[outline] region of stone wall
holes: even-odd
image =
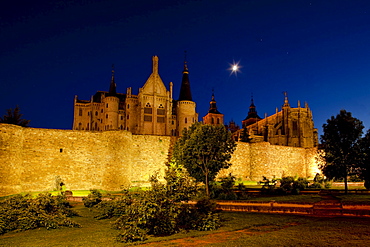
[[[130,185],[131,181],[147,181],[150,175],[159,170],[163,172],[167,159],[170,137],[134,135],[126,131],[89,132],[83,131],[25,128],[0,123],[0,196],[27,191],[46,191],[55,189],[58,175],[65,184],[67,189],[76,190],[86,190],[94,188],[109,190],[119,190]]]
[[[318,167],[316,162],[317,148],[303,148],[273,145],[267,142],[249,143],[239,142],[231,160],[232,166],[228,169],[221,172],[220,177],[231,173],[238,178],[242,178],[244,180],[260,181],[264,175],[268,178],[274,178],[272,177],[280,178],[284,176],[288,176],[309,177],[313,178],[318,171],[319,173]]]
[[[171,137],[166,136],[133,135],[128,131],[87,132],[86,131],[24,128],[12,125],[0,124],[0,196],[29,191],[44,191],[53,190],[56,186],[56,181],[59,176],[65,184],[67,189],[74,190],[86,190],[94,188],[116,191],[133,184],[146,182],[152,174],[158,171],[163,174],[168,156],[168,151],[171,144]],[[313,177],[317,170],[315,162],[315,149],[308,149],[270,145],[269,143],[239,143],[231,161],[233,165],[228,170],[222,171],[221,176],[230,173],[241,179],[261,180],[262,176],[279,177],[283,175],[302,176],[309,176]]]

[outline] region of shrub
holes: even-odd
[[[125,226],[122,230],[120,234],[117,236],[116,240],[121,241],[119,242],[133,243],[131,242],[143,241],[147,239],[147,232],[143,229],[137,226]]]
[[[69,204],[62,195],[54,197],[49,193],[43,193],[45,194],[40,194],[34,199],[29,195],[21,196],[23,195],[17,195],[0,201],[0,234],[11,231],[18,230],[23,230],[34,229],[40,227],[44,227],[47,229],[54,229],[61,226],[76,227],[80,227],[80,225],[68,219],[67,216],[78,215],[71,208]]]
[[[219,215],[215,213],[211,212],[207,213],[209,214],[204,215],[197,220],[195,227],[196,230],[203,231],[217,230],[220,226],[220,222]]]
[[[95,208],[100,212],[96,217],[100,219],[105,218],[117,217],[113,227],[121,231],[117,238],[118,241],[125,242],[131,242],[146,240],[146,234],[159,235],[169,235],[177,232],[181,229],[196,229],[207,230],[216,229],[219,225],[219,220],[218,216],[215,212],[216,204],[207,199],[200,200],[195,206],[184,204],[183,201],[189,200],[195,193],[196,187],[191,178],[179,167],[171,163],[166,172],[166,184],[160,183],[157,175],[152,176],[150,180],[152,187],[147,191],[141,191],[136,193],[126,192],[120,198],[110,201],[105,201],[98,204]]]
[[[90,208],[98,204],[102,201],[102,196],[101,192],[96,189],[92,189],[91,188],[90,193],[87,197],[83,198],[83,200],[84,206]]]

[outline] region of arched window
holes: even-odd
[[[98,111],[96,111],[95,114],[95,116],[98,116]]]
[[[106,114],[106,118],[108,118],[108,114]]]
[[[129,119],[129,114],[127,114],[127,119]]]
[[[211,120],[211,124],[214,124],[214,118],[212,116]]]
[[[187,123],[187,118],[185,118],[185,123]]]
[[[108,103],[106,103],[106,108],[108,108]]]
[[[221,119],[217,118],[217,124],[220,124],[220,120]]]
[[[127,106],[127,109],[131,108],[130,107],[129,103]]]

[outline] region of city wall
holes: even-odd
[[[147,181],[151,175],[158,171],[163,174],[168,157],[169,148],[172,142],[171,137],[163,136],[134,135],[126,131],[89,132],[85,131],[26,128],[5,124],[0,124],[0,196],[31,191],[46,191],[55,189],[57,185],[55,181],[62,180],[68,190],[86,190],[96,188],[114,191],[120,190],[131,185]],[[313,176],[317,171],[317,166],[315,162],[315,149],[309,149],[278,146],[262,143],[239,143],[231,161],[233,165],[227,170],[222,172],[221,176],[230,173],[241,179],[261,180],[263,176],[278,177],[290,175],[295,176]]]

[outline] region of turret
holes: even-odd
[[[193,123],[198,122],[198,115],[195,110],[196,106],[196,103],[192,101],[192,97],[190,88],[189,73],[187,66],[187,62],[185,60],[184,63],[184,67],[180,92],[179,98],[177,102],[177,115],[178,131],[180,135],[181,135],[183,128],[187,128],[193,124]]]
[[[116,93],[116,84],[114,78],[114,70],[112,67],[112,76],[110,84],[109,92],[103,101],[104,103],[104,108],[105,116],[103,116],[104,120],[104,130],[114,130],[118,129],[118,119],[119,99]]]

